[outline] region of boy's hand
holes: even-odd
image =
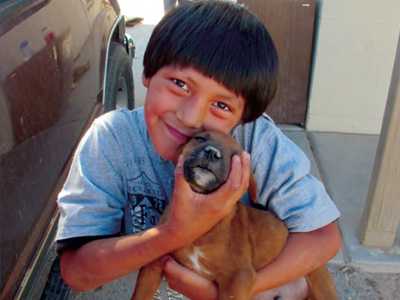
[[[168,259],[164,266],[164,274],[168,282],[169,287],[178,292],[193,300],[213,300],[217,299],[218,291],[216,285],[212,282],[202,277],[196,273],[186,268],[178,263],[172,258],[168,258]]]
[[[242,151],[241,155],[235,155],[232,160],[230,174],[228,180],[216,191],[207,195],[196,193],[192,190],[190,186],[185,180],[183,174],[183,160],[181,155],[176,166],[175,177],[175,183],[172,202],[168,211],[166,220],[164,224],[175,241],[179,245],[184,246],[190,243],[208,231],[224,217],[229,214],[236,203],[237,203],[248,188],[250,173],[250,157],[248,153]]]

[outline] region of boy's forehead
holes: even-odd
[[[189,76],[191,74],[199,74],[206,77],[211,77],[204,74],[194,66],[188,66],[172,65],[168,65],[161,68],[161,70],[165,72],[171,72],[175,73]]]

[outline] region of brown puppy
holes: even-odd
[[[174,252],[172,256],[181,264],[206,278],[215,282],[219,288],[219,300],[249,300],[251,289],[255,281],[256,271],[268,264],[279,254],[285,245],[288,234],[286,226],[271,213],[246,206],[239,202],[233,211],[205,235],[198,239],[191,245]],[[231,160],[234,154],[242,153],[242,148],[232,137],[216,132],[209,131],[195,135],[183,149],[184,161],[184,175],[186,180],[191,186],[193,190],[199,193],[209,193],[215,190],[225,182],[229,175]],[[158,260],[140,269],[132,300],[151,300],[162,279],[162,263]],[[331,300],[336,299],[336,291],[327,269],[323,267],[315,271],[306,278],[310,288],[310,299]],[[255,204],[256,188],[254,178],[250,183],[249,193]]]

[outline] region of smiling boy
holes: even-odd
[[[286,223],[290,232],[286,247],[274,262],[258,271],[252,294],[260,296],[262,292],[292,282],[299,294],[292,297],[303,299],[307,288],[300,278],[332,258],[340,246],[340,237],[335,221],[340,215],[320,182],[310,175],[310,164],[301,151],[281,133],[271,120],[262,113],[275,94],[277,73],[277,55],[270,36],[259,20],[238,4],[220,1],[201,1],[179,7],[168,14],[155,28],[145,53],[143,83],[147,88],[144,108],[111,112],[97,119],[85,135],[77,149],[67,181],[59,196],[60,218],[57,237],[63,279],[76,290],[90,290],[136,270],[142,266],[191,242],[206,232],[222,219],[243,196],[247,190],[250,171],[254,173],[258,184],[259,203],[272,211]],[[229,180],[219,189],[210,195],[200,195],[193,192],[183,178],[179,156],[181,148],[195,133],[210,129],[232,134],[242,145],[246,152],[233,158]],[[193,299],[216,299],[218,291],[213,284],[168,258],[164,270],[170,287]],[[172,203],[165,223],[158,225],[159,218],[168,202]]]

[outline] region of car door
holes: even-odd
[[[14,293],[56,209],[56,191],[62,181],[60,177],[65,173],[65,166],[97,101],[96,96],[98,91],[90,86],[91,72],[99,72],[90,66],[90,57],[93,47],[89,40],[89,25],[81,0],[10,0],[0,2],[0,198],[0,281],[1,299],[11,297]]]

